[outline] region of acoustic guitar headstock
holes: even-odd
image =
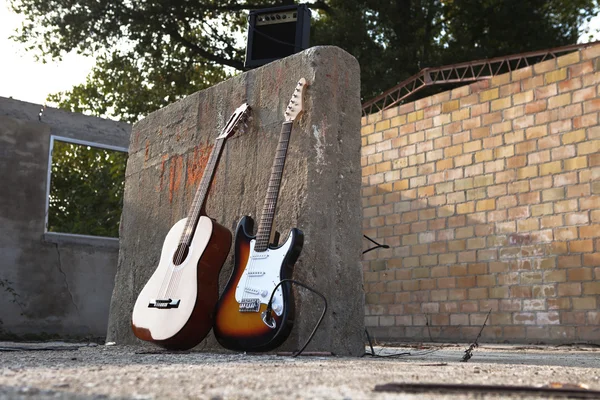
[[[291,122],[295,121],[300,114],[304,111],[304,96],[307,85],[305,78],[301,78],[298,82],[295,89],[291,99],[286,109],[285,114],[285,122]]]
[[[225,139],[233,135],[239,130],[243,130],[247,126],[247,122],[250,118],[249,114],[251,110],[250,106],[246,102],[236,109],[233,113],[225,126],[221,132],[217,139]]]

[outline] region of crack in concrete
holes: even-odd
[[[64,283],[68,293],[75,308],[82,324],[88,331],[89,334],[92,335],[92,331],[90,327],[84,322],[80,311],[74,299],[74,297],[71,291],[68,283],[67,276],[63,269],[62,270],[62,265],[61,256],[58,243],[55,243],[55,246],[58,258],[58,270],[62,275],[64,279]]]
[[[55,243],[55,247],[57,252],[58,260],[58,269],[61,274],[62,274],[66,288],[70,296],[72,302],[77,311],[81,318],[80,310],[74,300],[74,297],[70,289],[67,278],[66,273],[63,271],[62,266],[61,256],[58,243]]]

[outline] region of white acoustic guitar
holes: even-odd
[[[230,231],[207,216],[204,207],[207,195],[225,140],[236,132],[244,124],[250,110],[248,104],[243,104],[233,113],[225,127],[217,138],[189,213],[188,217],[177,222],[168,233],[164,242],[158,267],[140,293],[135,304],[132,315],[132,328],[135,335],[142,340],[150,341],[169,349],[187,349],[195,346],[204,339],[212,327],[214,308],[218,298],[218,276],[231,247],[232,236]]]

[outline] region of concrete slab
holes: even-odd
[[[306,111],[292,131],[275,220],[275,229],[285,238],[292,227],[297,227],[305,233],[303,250],[294,268],[294,278],[324,293],[329,303],[329,311],[308,350],[332,352],[339,355],[361,355],[364,330],[364,301],[361,256],[362,245],[360,195],[360,91],[359,68],[356,59],[339,48],[326,46],[313,48],[237,76],[161,109],[138,123],[133,128],[126,176],[118,271],[112,298],[107,340],[122,344],[142,344],[131,332],[131,312],[138,294],[156,268],[166,233],[179,220],[186,217],[215,139],[233,111],[245,101],[252,107],[253,120],[248,131],[227,139],[208,199],[207,214],[232,231],[242,216],[251,215],[258,225],[286,107],[299,79],[303,77],[310,83],[306,95]],[[282,346],[284,350],[293,351],[299,349],[309,336],[322,311],[321,299],[303,289],[295,290],[296,316],[292,334]],[[221,273],[221,289],[223,289],[232,269],[233,250]],[[210,336],[208,342],[200,345],[216,350],[221,347]]]
[[[0,371],[0,398],[95,399],[99,398],[160,399],[164,398],[225,399],[305,398],[316,399],[446,399],[468,399],[481,398],[467,393],[457,396],[441,395],[437,393],[413,395],[402,393],[385,393],[373,392],[375,386],[393,382],[410,383],[445,383],[523,385],[543,386],[554,382],[586,385],[591,389],[600,390],[600,350],[596,348],[535,347],[537,348],[483,346],[475,350],[472,360],[466,363],[459,362],[467,345],[437,346],[424,349],[407,347],[375,348],[385,354],[408,352],[412,355],[399,358],[304,357],[293,358],[270,355],[216,354],[202,352],[171,353],[151,351],[129,346],[111,346],[83,347],[78,350],[36,351],[1,353],[2,367]],[[540,398],[530,395],[525,398]]]

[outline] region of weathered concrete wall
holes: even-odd
[[[595,46],[483,81],[412,102],[363,118],[363,233],[391,246],[365,254],[364,263],[367,311],[366,324],[369,332],[384,340],[448,340],[473,341],[491,308],[491,315],[483,334],[483,340],[498,342],[544,342],[567,343],[600,340],[600,133],[599,116],[600,46]]]
[[[119,240],[44,233],[46,194],[50,136],[55,135],[104,144],[127,147],[130,125],[47,108],[40,122],[37,116],[42,106],[0,97],[0,211],[0,279],[10,280],[21,304],[10,303],[12,296],[0,287],[0,319],[3,323],[0,328],[5,335],[11,333],[19,336],[42,337],[46,335],[75,336],[105,336],[109,304],[115,275]]]
[[[199,92],[150,115],[134,126],[127,169],[119,267],[111,306],[108,339],[123,344],[140,343],[131,332],[131,312],[137,295],[156,267],[165,235],[176,221],[186,216],[215,138],[235,108],[244,102],[251,104],[254,118],[247,134],[233,136],[227,141],[207,204],[207,214],[232,230],[243,215],[251,215],[257,222],[262,207],[285,109],[299,78],[305,77],[310,84],[306,98],[306,114],[299,120],[292,133],[275,223],[284,238],[291,227],[298,227],[306,233],[304,247],[293,276],[324,293],[329,300],[329,312],[309,349],[356,355],[363,354],[364,320],[362,277],[360,262],[361,237],[360,178],[360,120],[359,65],[352,56],[335,47],[316,47],[233,78],[205,91]],[[296,350],[308,337],[321,312],[320,299],[302,290],[296,290],[297,317],[292,335],[280,349]],[[233,250],[221,274],[221,290],[231,272]],[[212,335],[201,345],[208,349],[220,349]]]

